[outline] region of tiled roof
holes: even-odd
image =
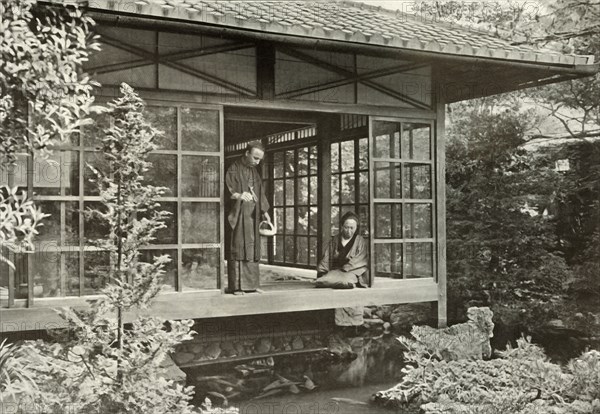
[[[554,51],[542,50],[526,45],[515,46],[505,40],[486,33],[448,24],[433,21],[416,16],[375,7],[361,3],[345,1],[223,1],[183,0],[89,0],[89,8],[206,23],[214,25],[285,35],[334,40],[454,55],[472,56],[495,59],[504,59],[545,64],[582,65],[593,64],[593,56],[564,55]]]

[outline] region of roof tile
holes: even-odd
[[[294,1],[242,1],[238,0],[218,1],[194,0],[135,0],[130,11],[142,15],[151,15],[173,17],[225,26],[256,29],[267,32],[355,42],[437,52],[492,58],[538,62],[585,65],[593,63],[593,56],[568,56],[552,50],[542,50],[526,45],[513,46],[507,41],[491,34],[427,19],[423,16],[417,16],[351,1],[308,2]],[[103,10],[122,10],[120,2],[115,0],[94,0],[93,8]],[[49,0],[59,2],[63,0]]]

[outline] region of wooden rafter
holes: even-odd
[[[243,42],[245,43],[235,43],[195,49],[164,54],[158,56],[160,62],[169,61],[173,62],[180,60],[229,52],[254,47],[253,43]],[[109,64],[103,64],[91,67],[87,69],[90,72],[95,72],[100,74],[118,70],[132,69],[138,67],[149,64],[151,64],[155,61],[144,58],[132,61]]]
[[[412,63],[406,65],[384,69],[380,69],[359,75],[354,75],[350,78],[332,81],[320,84],[296,89],[284,92],[277,95],[278,98],[291,98],[303,95],[309,93],[317,92],[331,88],[343,86],[357,82],[361,82],[378,77],[387,76],[399,73],[405,72],[410,70],[424,68],[428,66],[423,64]]]
[[[158,58],[152,53],[140,48],[131,45],[127,45],[116,39],[106,35],[103,35],[103,42],[109,45],[136,55],[141,57],[148,62],[146,64],[152,64],[157,62],[163,65],[201,79],[212,83],[238,93],[249,96],[256,96],[255,92],[249,89],[221,78],[184,64],[170,61],[165,61],[159,56]]]
[[[351,79],[356,76],[353,72],[318,58],[312,56],[298,50],[290,48],[278,48],[281,52],[293,57],[314,65],[321,68],[335,73],[347,79]],[[430,106],[399,92],[391,90],[384,85],[382,85],[371,80],[366,79],[359,82],[396,99],[422,109],[430,109]]]

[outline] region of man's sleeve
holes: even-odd
[[[230,166],[226,173],[225,178],[226,189],[228,193],[226,199],[230,198],[234,193],[236,193],[235,189],[237,188],[237,178],[236,169],[234,165]]]

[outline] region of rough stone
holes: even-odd
[[[236,355],[236,350],[235,350],[233,342],[229,341],[222,341],[220,345],[221,351],[221,355],[224,357],[232,357]]]
[[[304,349],[304,343],[301,337],[300,336],[296,336],[292,342],[291,346],[293,350],[299,350]]]
[[[196,354],[203,354],[204,352],[204,345],[198,343],[195,343],[188,345],[188,352]]]
[[[209,359],[216,359],[220,356],[221,352],[221,349],[219,343],[214,342],[207,345],[204,352],[205,356]]]
[[[174,356],[175,360],[179,366],[180,365],[185,364],[191,362],[194,358],[194,354],[186,352],[176,352]]]
[[[244,356],[246,355],[245,350],[245,348],[243,344],[239,342],[238,342],[234,344],[235,354],[236,352],[237,356]]]
[[[163,360],[160,365],[160,371],[159,375],[164,378],[168,380],[172,380],[178,383],[186,383],[186,375],[175,363],[170,355],[167,355]]]
[[[396,306],[390,315],[389,320],[396,332],[403,331],[408,331],[415,325],[420,325],[424,324],[428,321],[430,313],[430,305],[427,303],[416,303],[414,304],[404,304]]]
[[[266,338],[260,338],[255,345],[257,353],[262,354],[268,353],[271,349],[271,343],[270,339]]]

